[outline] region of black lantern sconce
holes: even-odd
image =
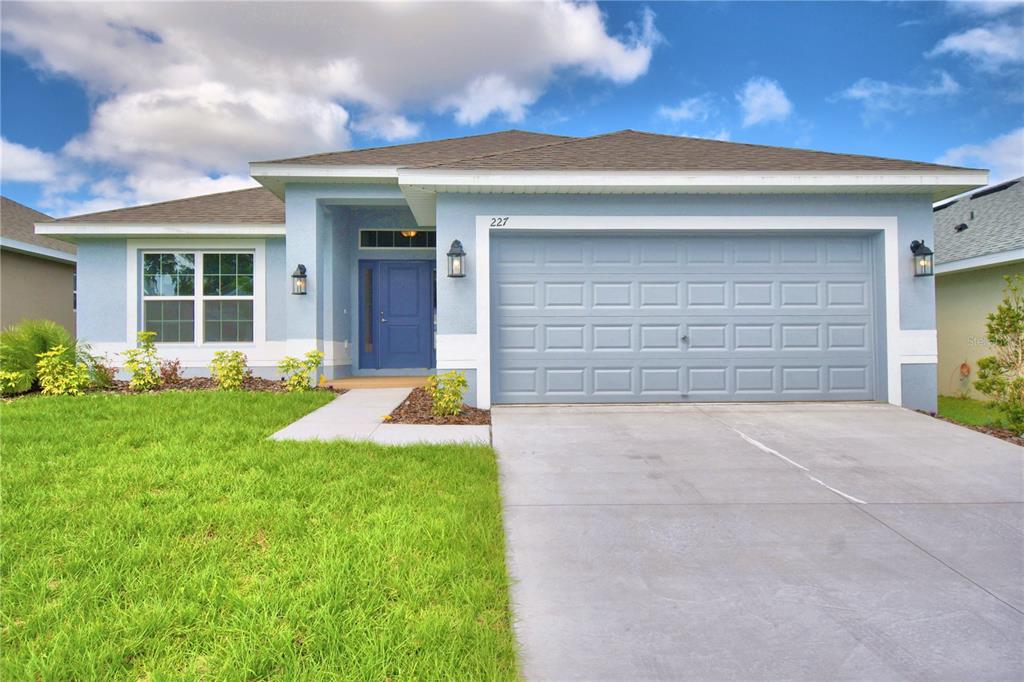
[[[460,241],[454,239],[447,254],[448,262],[448,277],[457,278],[462,278],[466,276],[466,253]]]
[[[292,289],[291,293],[294,295],[306,295],[307,291],[307,275],[306,266],[302,264],[299,264],[291,276],[292,280]]]
[[[915,277],[924,277],[933,276],[934,272],[933,265],[933,251],[925,245],[924,241],[914,240],[911,244],[911,250],[914,256],[914,273]]]

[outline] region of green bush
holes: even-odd
[[[76,396],[81,395],[91,382],[89,368],[83,363],[68,359],[67,354],[68,349],[61,344],[51,349],[38,355],[37,374],[43,395],[69,395]]]
[[[452,416],[460,414],[463,403],[463,397],[468,386],[467,380],[464,373],[453,370],[441,375],[433,375],[428,377],[425,388],[432,400],[432,413],[437,416]]]
[[[313,350],[306,353],[303,360],[286,355],[278,365],[278,369],[285,375],[285,383],[287,390],[291,392],[311,390],[311,377],[323,360],[325,354],[317,350]]]
[[[9,395],[14,394],[22,378],[22,373],[13,371],[0,370],[0,395]]]
[[[91,361],[84,344],[80,347],[68,331],[57,323],[46,320],[27,320],[4,331],[0,336],[0,370],[7,372],[5,383],[6,393],[19,393],[28,391],[38,387],[37,365],[40,354],[45,353],[58,346],[63,347],[66,360],[71,363],[80,362],[90,365]]]
[[[130,373],[129,385],[132,390],[139,391],[152,390],[160,385],[160,376],[159,372],[160,362],[156,354],[155,344],[156,332],[143,331],[136,334],[139,347],[123,351],[125,369]]]
[[[995,354],[981,359],[978,363],[977,380],[973,383],[977,389],[991,398],[995,407],[1002,414],[1002,425],[1018,434],[1024,434],[1024,290],[1024,276],[1005,277],[1006,283],[1003,299],[994,312],[989,314],[986,328],[988,341],[995,347]]]
[[[247,358],[245,354],[239,351],[226,351],[215,351],[210,367],[212,376],[221,390],[237,390],[241,388],[246,378],[252,375],[247,366]]]

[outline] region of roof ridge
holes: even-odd
[[[63,217],[55,220],[67,221],[89,217],[124,210],[160,206],[210,197],[260,190],[274,194],[261,185],[258,186],[190,196],[142,204],[126,206],[70,216]]]
[[[424,169],[449,164],[495,157],[507,154],[532,150],[598,138],[620,133],[625,131],[616,131],[609,133],[604,133],[596,135],[583,137],[561,136],[565,138],[563,139],[552,141],[546,143],[522,147],[466,157],[435,162],[430,164],[424,164],[409,166],[400,166],[400,168],[407,168]]]
[[[306,155],[287,157],[286,159],[255,161],[249,162],[254,164],[271,163],[279,163],[291,159],[308,159],[337,154],[343,154],[353,152],[359,152],[376,151],[400,147],[485,137],[509,133],[524,133],[532,135],[545,135],[563,137],[571,137],[514,128],[470,135],[456,136],[418,141],[358,148],[320,152]],[[450,159],[449,162],[461,159]]]

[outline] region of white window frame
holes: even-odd
[[[193,342],[158,342],[157,347],[178,348],[189,348],[194,347],[243,349],[266,343],[265,277],[266,269],[265,240],[235,240],[127,240],[127,290],[129,294],[126,339],[129,343],[133,343],[138,332],[143,330],[143,303],[148,300],[194,300],[194,312],[196,328]],[[159,253],[194,253],[196,257],[195,289],[192,296],[147,296],[143,295],[142,264],[142,255]],[[203,260],[204,253],[253,253],[253,296],[204,296],[202,292]],[[232,300],[248,300],[253,299],[253,340],[249,342],[205,342],[204,303],[206,299],[225,301]]]

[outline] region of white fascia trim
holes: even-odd
[[[58,250],[4,237],[0,237],[0,248],[24,254],[31,255],[50,260],[73,264],[77,261],[76,255]]]
[[[283,164],[250,164],[250,175],[254,177],[307,178],[322,178],[355,179],[365,178],[376,179],[394,179],[398,177],[398,170],[397,166],[374,165],[339,166],[325,165]]]
[[[1012,263],[1024,260],[1024,247],[998,253],[967,258],[936,265],[934,269],[936,275],[982,268],[998,265]]]
[[[672,187],[687,189],[711,187],[777,187],[854,187],[873,188],[896,187],[922,191],[951,186],[980,186],[988,182],[988,173],[984,171],[921,172],[915,171],[878,173],[757,171],[751,172],[599,171],[456,171],[439,169],[397,169],[400,185],[425,188],[464,187],[590,187],[639,190]]]
[[[491,386],[490,315],[490,237],[492,232],[523,230],[631,230],[730,231],[736,232],[849,230],[882,232],[884,241],[884,275],[886,330],[886,355],[888,402],[898,406],[902,404],[901,364],[929,354],[920,352],[921,336],[926,333],[935,334],[934,330],[918,333],[912,330],[908,341],[900,329],[900,293],[899,262],[902,252],[898,246],[898,222],[895,216],[593,216],[512,216],[478,215],[476,219],[475,274],[476,296],[477,400],[478,406],[485,409],[490,407]],[[495,218],[502,218],[502,227],[490,227]]]
[[[41,235],[68,236],[87,238],[106,237],[151,237],[166,236],[170,237],[183,236],[206,237],[266,237],[285,236],[285,224],[190,224],[158,223],[140,224],[118,223],[65,223],[58,225],[39,223],[36,226],[36,233]]]

